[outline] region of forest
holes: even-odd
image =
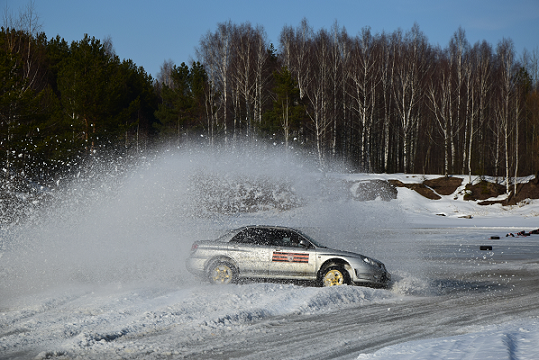
[[[0,177],[23,178],[38,182],[48,182],[101,156],[128,157],[152,151],[164,145],[183,147],[196,146],[222,147],[245,143],[261,143],[314,156],[323,170],[334,161],[344,163],[355,172],[488,175],[507,179],[507,192],[512,178],[535,174],[539,169],[539,49],[517,55],[512,39],[503,38],[495,45],[485,41],[469,44],[464,28],[457,29],[445,47],[431,45],[417,23],[409,30],[373,34],[368,26],[353,36],[336,23],[329,29],[313,29],[305,18],[297,27],[283,26],[277,45],[268,42],[263,26],[223,22],[201,36],[194,62],[177,64],[165,60],[155,79],[130,59],[121,60],[115,51],[110,37],[102,40],[87,36],[70,44],[59,36],[49,39],[38,29],[36,15],[31,13],[3,24],[0,35]]]

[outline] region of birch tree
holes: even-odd
[[[454,77],[454,104],[452,104],[452,115],[450,118],[449,129],[451,141],[451,168],[454,172],[457,168],[456,164],[457,158],[457,141],[455,141],[461,129],[464,129],[464,142],[462,147],[463,151],[463,159],[462,163],[465,163],[465,146],[467,139],[467,133],[468,127],[466,122],[469,119],[465,116],[464,122],[462,119],[462,110],[463,98],[465,75],[464,71],[465,65],[464,63],[465,59],[464,57],[468,47],[464,28],[460,27],[454,34],[449,44],[449,51],[451,62],[455,76]]]
[[[255,83],[254,106],[254,118],[258,126],[262,123],[262,119],[265,103],[266,103],[268,83],[272,73],[272,69],[270,63],[270,56],[268,52],[267,36],[263,26],[257,26],[255,30],[255,48],[256,52],[255,71]]]
[[[265,32],[261,26],[253,28],[250,23],[245,23],[239,26],[234,26],[234,35],[232,39],[232,67],[233,71],[231,75],[232,88],[236,94],[235,106],[234,133],[238,132],[238,126],[241,126],[242,119],[245,119],[246,134],[251,137],[254,133],[254,127],[261,123],[262,110],[265,96],[264,92],[267,81],[268,73],[270,69],[267,68],[268,50]]]
[[[390,130],[391,128],[390,123],[391,119],[390,114],[390,106],[392,97],[391,92],[394,67],[394,57],[391,51],[390,41],[384,32],[378,39],[379,44],[380,58],[381,63],[379,67],[380,71],[380,78],[383,103],[382,107],[383,115],[383,141],[384,147],[383,154],[382,171],[387,172],[389,169],[390,147]]]
[[[466,38],[466,33],[462,27],[459,27],[449,42],[449,52],[454,75],[453,81],[454,95],[454,101],[452,104],[452,115],[450,118],[450,126],[449,128],[451,140],[451,167],[452,171],[457,170],[457,147],[462,150],[463,156],[462,163],[466,163],[466,146],[468,130],[467,117],[465,111],[463,111],[463,103],[467,104],[463,98],[465,91],[464,85],[465,75],[464,71],[465,67],[465,55],[469,47]],[[464,129],[463,145],[454,140],[459,140],[460,129]]]
[[[497,102],[497,121],[500,125],[503,135],[503,144],[505,164],[505,174],[506,192],[510,193],[510,139],[513,129],[512,115],[510,105],[514,82],[512,76],[514,61],[514,46],[512,40],[504,39],[498,43],[496,54],[499,62],[499,77],[500,81],[499,92],[499,98]]]
[[[490,102],[490,98],[492,95],[492,48],[485,40],[481,43],[477,43],[474,47],[474,58],[472,61],[475,65],[474,78],[474,82],[477,93],[478,109],[478,130],[483,129],[486,121],[488,109]],[[484,154],[487,152],[484,147],[486,142],[485,135],[485,130],[481,131],[477,131],[480,137],[479,141],[483,148],[479,153]],[[485,168],[485,154],[480,159],[480,167],[483,171]]]
[[[197,56],[207,72],[209,84],[210,84],[207,97],[210,108],[207,114],[212,117],[209,125],[211,142],[213,143],[214,133],[217,125],[222,128],[224,140],[228,142],[229,130],[228,126],[229,120],[228,114],[229,108],[230,82],[231,42],[233,26],[230,20],[227,22],[218,24],[217,29],[213,34],[210,30],[200,41],[200,45],[196,50]],[[216,97],[217,93],[221,96]]]
[[[393,77],[393,93],[396,115],[397,113],[402,139],[403,164],[402,169],[406,173],[413,168],[413,162],[412,155],[414,154],[412,134],[419,120],[419,105],[422,95],[422,81],[429,67],[428,56],[429,47],[425,37],[419,29],[419,27],[416,23],[411,30],[407,32],[404,39],[398,34],[394,37],[393,48],[395,59],[395,67]]]
[[[350,95],[354,102],[352,108],[357,114],[359,123],[360,137],[360,153],[359,155],[360,163],[366,171],[372,171],[371,158],[369,154],[371,150],[371,146],[370,142],[373,125],[373,117],[375,106],[376,92],[376,88],[378,84],[378,60],[376,57],[375,42],[369,28],[364,28],[354,42],[352,56],[354,60],[351,67],[350,78],[353,84],[353,91]]]
[[[332,104],[331,103],[330,119],[331,123],[330,146],[331,157],[336,158],[337,154],[337,145],[339,121],[342,117],[341,108],[340,103],[343,101],[341,92],[343,80],[343,56],[341,52],[342,48],[341,42],[344,41],[343,33],[345,33],[345,29],[341,29],[335,20],[331,30],[330,49],[329,57],[330,55],[331,68],[330,73],[331,91],[330,95]]]
[[[322,29],[316,35],[312,42],[312,80],[308,83],[308,87],[305,88],[304,95],[308,102],[307,113],[313,126],[317,152],[320,166],[325,168],[325,138],[332,122],[328,117],[328,107],[330,104],[328,93],[328,86],[330,83],[331,64],[330,59],[331,37],[326,30]],[[301,87],[300,89],[300,98],[301,96]]]
[[[437,62],[437,66],[434,70],[434,75],[429,83],[427,93],[427,97],[437,125],[443,136],[444,168],[444,175],[446,178],[449,174],[449,151],[452,141],[451,129],[452,123],[452,79],[452,71],[450,62],[447,56],[439,50],[439,57]]]
[[[284,53],[284,64],[291,72],[295,76],[300,92],[300,98],[303,99],[306,87],[308,86],[311,80],[311,63],[312,59],[310,55],[313,35],[313,31],[308,22],[304,17],[298,27],[294,30],[286,26],[281,33],[280,38],[280,46]]]

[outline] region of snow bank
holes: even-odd
[[[0,347],[0,353],[8,354],[20,348],[39,348],[45,345],[49,349],[39,354],[38,359],[60,356],[68,357],[87,352],[96,353],[112,350],[120,353],[134,351],[141,354],[145,351],[137,345],[137,337],[161,334],[168,331],[172,339],[181,336],[185,342],[194,341],[202,334],[223,331],[233,333],[260,323],[267,319],[277,322],[291,315],[314,315],[379,302],[392,301],[396,296],[389,291],[350,286],[331,288],[314,288],[288,284],[254,283],[245,285],[221,286],[198,286],[178,290],[151,288],[126,290],[101,288],[94,292],[69,289],[69,295],[60,295],[60,291],[52,292],[48,300],[44,294],[37,298],[31,297],[21,298],[0,312],[0,328],[4,330]],[[258,331],[264,331],[259,325]],[[113,341],[122,338],[121,342]]]
[[[473,331],[469,334],[458,336],[408,342],[384,348],[372,354],[360,354],[356,359],[361,360],[368,360],[372,359],[379,360],[402,360],[463,359],[471,360],[496,359],[534,360],[539,359],[539,321],[530,320],[495,326],[490,326],[484,329],[463,329],[463,331]]]

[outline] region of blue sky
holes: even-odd
[[[208,0],[170,1],[164,0],[34,0],[35,8],[48,38],[59,35],[69,42],[82,39],[85,33],[100,39],[111,36],[118,57],[131,59],[155,77],[164,61],[171,60],[177,64],[195,59],[195,49],[202,35],[215,30],[218,23],[230,20],[237,25],[248,21],[253,25],[262,25],[266,31],[268,40],[278,47],[278,37],[284,25],[298,26],[304,16],[315,31],[323,28],[330,29],[335,21],[351,35],[356,35],[364,26],[370,26],[373,33],[392,32],[397,29],[409,30],[416,21],[431,44],[445,47],[460,25],[465,29],[468,41],[472,44],[485,39],[494,46],[504,37],[512,39],[519,54],[526,48],[531,51],[539,47],[539,0],[455,0],[451,1],[425,0],[386,0],[382,1],[364,0],[339,0],[333,1],[305,0],[276,0],[268,1],[246,0],[230,0],[226,1]],[[3,15],[6,5],[15,14],[27,5],[28,0],[0,0],[0,10]]]

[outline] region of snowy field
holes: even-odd
[[[322,175],[309,165],[295,160],[283,161],[269,155],[252,154],[249,159],[201,154],[170,154],[117,178],[111,175],[95,181],[69,183],[54,205],[33,215],[26,223],[3,227],[0,251],[0,359],[397,359],[539,359],[539,235],[506,238],[505,234],[539,229],[539,203],[535,201],[506,209],[496,205],[482,206],[462,200],[462,189],[437,201],[429,201],[409,189],[399,188],[398,200],[360,202],[347,196],[341,180],[352,182],[368,179],[398,179],[406,183],[423,181],[424,176],[347,174],[340,172]],[[247,224],[283,225],[299,228],[330,247],[358,252],[382,260],[394,278],[390,289],[384,290],[350,286],[319,288],[300,283],[251,282],[227,286],[213,286],[191,277],[183,265],[193,240],[214,238],[225,230]],[[237,213],[205,213],[199,207],[196,181],[204,177],[214,179],[251,179],[288,184],[298,197],[288,208]],[[492,246],[492,250],[479,250],[484,245]]]

